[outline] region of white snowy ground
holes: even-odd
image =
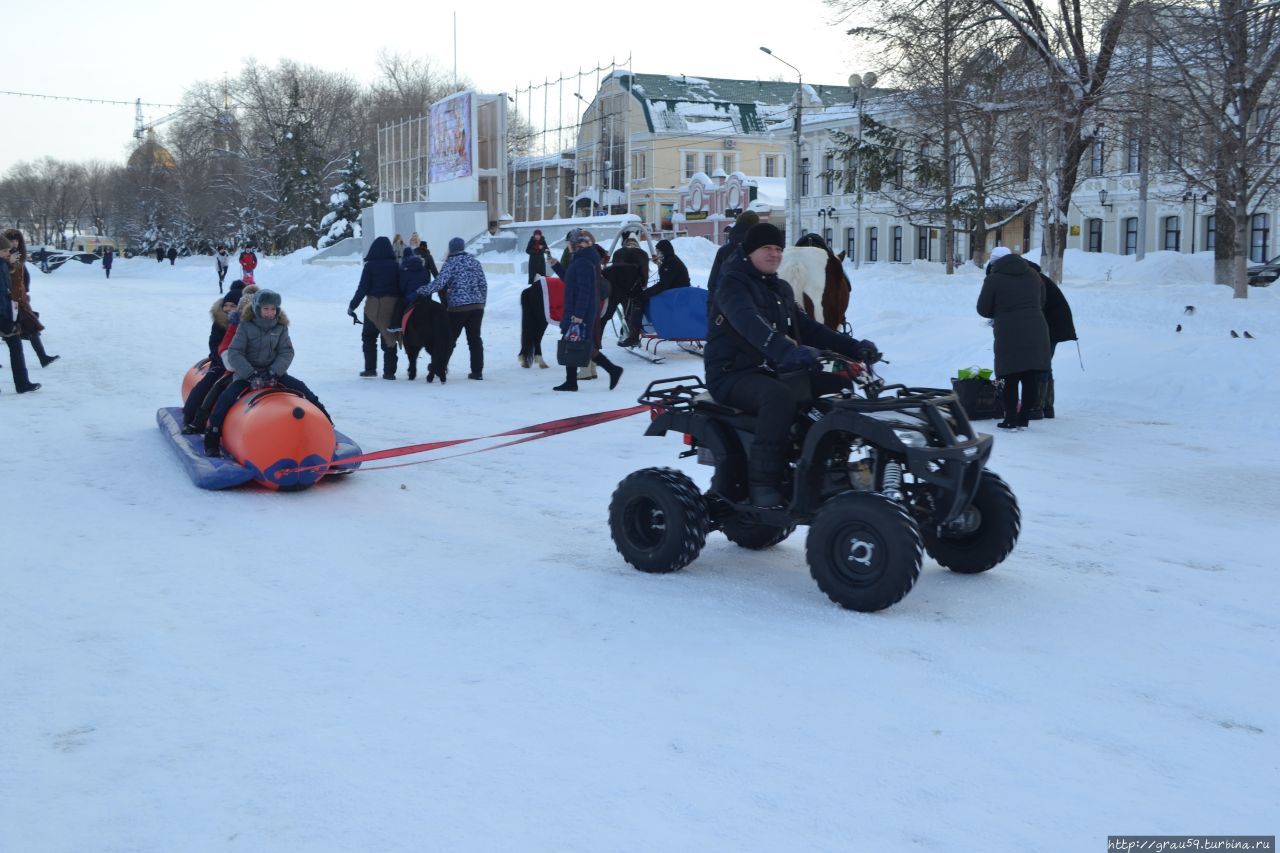
[[[182,372],[202,355],[216,283],[211,259],[118,261],[112,279],[75,263],[32,282],[58,364],[32,373],[44,389],[18,397],[0,369],[0,554],[0,851],[520,851],[1103,850],[1107,833],[1276,833],[1280,826],[1276,524],[1280,495],[1276,364],[1280,341],[1280,288],[1253,291],[1245,302],[1207,283],[1210,259],[1155,253],[1145,261],[1070,253],[1065,286],[1082,339],[1083,373],[1073,344],[1057,352],[1058,419],[998,439],[991,466],[1011,483],[1023,507],[1022,540],[1006,563],[980,577],[955,576],[928,560],[915,591],[888,611],[868,616],[837,609],[814,587],[803,560],[804,527],[772,552],[744,552],[714,533],[698,561],[673,576],[647,576],[625,566],[608,539],[606,508],[615,483],[634,468],[672,464],[706,485],[710,470],[677,458],[678,438],[646,439],[640,417],[477,456],[357,475],[298,494],[195,489],[154,424],[156,408],[177,403]],[[359,335],[344,313],[359,271],[308,268],[295,258],[264,260],[258,281],[282,291],[298,354],[292,370],[321,396],[340,427],[367,450],[496,431],[630,404],[648,380],[702,370],[692,355],[652,366],[614,350],[627,372],[618,391],[589,381],[577,395],[551,392],[562,372],[517,367],[519,275],[491,277],[485,381],[467,381],[462,345],[448,385],[362,380]],[[855,272],[850,321],[888,354],[890,379],[943,387],[958,367],[990,364],[990,331],[973,309],[982,275],[973,269],[948,280],[934,267],[877,265]],[[701,240],[676,244],[700,282],[715,249]]]

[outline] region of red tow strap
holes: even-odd
[[[511,446],[621,419],[649,411],[650,407],[645,404],[627,408],[570,417],[484,436],[440,441],[417,444],[383,450],[337,460],[341,464],[375,461],[431,451],[482,440],[514,436],[522,437],[483,448],[431,459],[372,467],[361,467],[360,471],[381,470],[423,464],[474,454]],[[331,467],[332,462],[319,465],[304,466],[281,471],[280,475]]]

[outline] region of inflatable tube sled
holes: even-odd
[[[182,409],[178,407],[161,408],[157,413],[157,421],[162,433],[174,448],[192,481],[200,488],[215,490],[238,486],[253,480],[270,489],[291,491],[308,488],[327,475],[350,472],[359,467],[359,463],[344,464],[341,460],[360,455],[363,451],[350,438],[334,429],[322,412],[297,393],[277,386],[247,391],[229,411],[223,426],[223,456],[212,458],[205,456],[202,436],[182,434]],[[189,393],[191,385],[186,381],[202,365],[197,365],[183,381],[184,393]],[[289,473],[290,468],[328,465],[328,467]]]

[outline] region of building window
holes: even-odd
[[[830,195],[834,193],[834,155],[827,153],[824,158],[824,174],[823,178],[824,184],[824,193]]]
[[[1210,252],[1216,248],[1216,214],[1211,214],[1205,217],[1205,249]]]
[[[824,242],[830,247],[833,245],[834,231],[830,228],[825,228],[823,235]]]
[[[1131,126],[1128,131],[1126,143],[1126,172],[1131,173],[1136,173],[1141,171],[1141,141],[1136,126]]]
[[[647,178],[646,165],[646,157],[644,153],[637,153],[633,155],[632,174],[632,178],[637,180]]]
[[[1124,220],[1125,226],[1125,233],[1124,254],[1127,255],[1137,254],[1138,222],[1137,217],[1129,217]]]
[[[1168,216],[1163,219],[1164,226],[1163,228],[1164,238],[1163,249],[1170,251],[1179,251],[1180,245],[1180,216]]]
[[[1031,159],[1031,134],[1027,132],[1021,132],[1014,138],[1013,176],[1015,180],[1028,180],[1030,175]]]
[[[1269,260],[1269,214],[1259,213],[1251,216],[1250,252],[1249,257],[1251,261],[1261,263]]]
[[[916,260],[932,261],[931,252],[932,244],[930,230],[929,226],[916,226],[917,236],[917,241]]]
[[[696,154],[685,154],[685,179],[687,180],[691,178],[696,171]]]
[[[703,160],[704,166],[703,171],[709,176],[715,171],[715,154],[704,154]]]
[[[801,159],[801,184],[800,195],[803,197],[809,195],[810,189],[810,177],[809,158],[806,157]]]
[[[895,188],[902,188],[904,177],[904,168],[903,153],[901,147],[895,147],[892,156],[892,166],[893,174],[892,183]]]
[[[765,157],[764,166],[764,177],[777,177],[777,158],[773,156]]]
[[[1102,235],[1103,221],[1100,219],[1087,219],[1087,246],[1086,251],[1090,252],[1099,253],[1102,251]]]
[[[849,258],[856,260],[856,232],[854,228],[846,228],[844,236],[846,253]]]
[[[878,228],[874,226],[867,228],[866,251],[866,260],[869,262],[875,262],[878,258]]]
[[[736,154],[724,154],[722,157],[723,168],[726,174],[732,174],[736,169]]]
[[[902,262],[903,258],[903,226],[892,226],[892,256],[891,260],[894,262]]]
[[[1089,176],[1099,176],[1103,175],[1104,169],[1104,145],[1102,140],[1098,139],[1092,143],[1090,151],[1090,157]]]

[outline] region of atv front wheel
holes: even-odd
[[[796,524],[778,526],[750,521],[740,516],[735,515],[724,521],[721,529],[727,539],[741,547],[753,550],[763,550],[774,546],[785,540],[795,530]]]
[[[633,473],[622,480],[612,496],[609,513],[610,529],[615,546],[626,562],[642,572],[667,573],[679,570],[696,558],[704,545],[709,523],[705,500],[695,484],[684,473],[668,468],[647,468]]]
[[[928,554],[941,565],[957,573],[974,574],[989,570],[1004,560],[1013,550],[1020,532],[1020,511],[1016,498],[1005,481],[993,472],[984,469],[972,503],[952,523],[938,527],[930,526],[923,532],[924,545]]]
[[[833,498],[820,508],[811,523],[806,545],[806,554],[811,574],[818,586],[831,600],[845,608],[863,612],[882,610],[901,600],[912,588],[918,577],[922,560],[922,543],[916,521],[896,502],[878,493],[850,492]]]

